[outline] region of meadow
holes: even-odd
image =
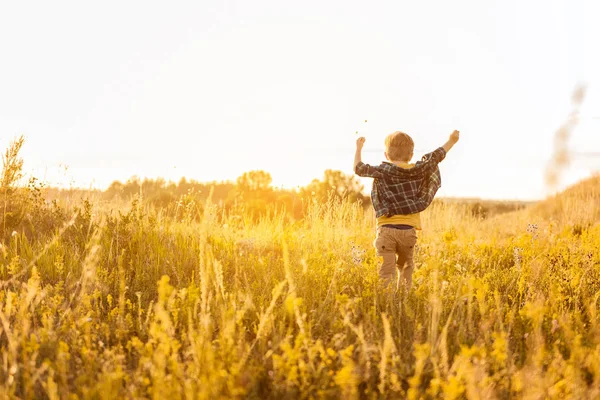
[[[464,204],[437,202],[423,214],[424,229],[419,235],[413,291],[406,293],[381,289],[378,282],[373,213],[347,198],[307,202],[304,217],[298,219],[276,209],[257,217],[241,210],[225,211],[208,197],[204,204],[186,203],[172,209],[151,206],[138,194],[123,205],[86,198],[69,204],[46,201],[34,182],[22,189],[3,185],[3,228],[0,249],[0,398],[113,399],[119,398],[188,399],[243,398],[277,399],[316,398],[415,399],[600,398],[600,325],[598,318],[600,280],[600,177],[594,177],[552,198],[520,210],[481,219]],[[13,230],[10,218],[20,210],[29,222]]]

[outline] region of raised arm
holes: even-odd
[[[446,151],[446,154],[458,141],[460,136],[458,130],[454,130],[447,142],[441,147]]]
[[[353,170],[356,171],[356,168],[358,164],[362,161],[361,158],[362,149],[366,139],[363,137],[359,137],[356,142],[356,149],[354,161]]]
[[[428,174],[445,158],[447,153],[456,143],[459,139],[459,131],[455,130],[450,136],[447,142],[442,146],[434,151],[423,156],[422,160],[417,162],[415,166],[411,171],[413,171],[416,173],[424,173]]]
[[[361,155],[362,149],[365,142],[365,137],[359,137],[356,142],[356,151],[354,161],[354,171],[358,176],[365,177],[379,178],[382,177],[382,173],[377,166],[373,166],[363,163]]]

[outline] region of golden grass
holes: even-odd
[[[243,215],[226,215],[208,203],[201,218],[175,218],[156,210],[145,209],[136,202],[120,213],[103,205],[82,209],[69,225],[31,241],[19,233],[2,243],[0,259],[0,398],[153,398],[157,399],[270,398],[598,398],[600,394],[600,327],[597,308],[600,289],[600,230],[597,199],[600,182],[595,178],[547,202],[510,214],[504,214],[484,221],[476,219],[461,204],[436,204],[425,212],[417,251],[414,290],[407,295],[382,290],[378,284],[373,217],[356,205],[335,201],[311,205],[306,219],[293,222],[281,213],[255,221]]]

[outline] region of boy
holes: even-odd
[[[412,275],[414,267],[413,254],[417,238],[416,231],[421,229],[420,213],[430,205],[441,184],[441,180],[438,165],[445,157],[447,153],[459,139],[459,131],[455,130],[443,146],[423,156],[422,160],[414,164],[409,163],[413,156],[414,142],[409,135],[398,131],[388,135],[385,141],[385,156],[388,161],[376,167],[361,162],[361,153],[365,140],[364,136],[357,139],[354,166],[355,173],[360,176],[374,178],[371,196],[377,219],[377,234],[374,244],[378,255],[384,258],[379,270],[380,277],[384,284],[389,285],[395,277],[397,267],[401,276],[401,283],[410,289],[412,282]]]

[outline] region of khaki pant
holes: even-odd
[[[383,227],[377,228],[377,236],[374,242],[376,249],[377,255],[383,257],[383,262],[379,270],[380,277],[384,284],[388,285],[397,281],[396,269],[400,272],[401,282],[408,290],[412,285],[412,275],[414,267],[414,249],[417,239],[416,231],[414,228],[405,230]]]

